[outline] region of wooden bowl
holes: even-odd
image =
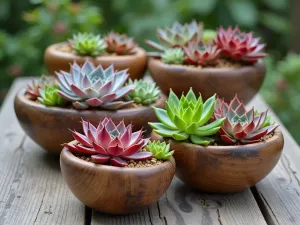
[[[146,52],[142,48],[136,47],[135,53],[131,55],[117,55],[93,57],[85,56],[80,56],[70,53],[61,51],[57,48],[68,44],[64,42],[62,43],[57,43],[49,46],[46,50],[44,54],[44,61],[49,73],[53,75],[55,71],[59,71],[61,70],[66,71],[70,71],[70,63],[76,62],[82,66],[87,59],[94,63],[95,66],[100,65],[104,68],[108,67],[113,63],[115,70],[129,69],[130,79],[140,79],[144,76],[145,68],[146,70],[147,57]]]
[[[206,147],[184,142],[178,142],[171,139],[165,139],[166,142],[171,144],[171,149],[175,150],[174,157],[176,161],[176,176],[190,186],[205,192],[226,193],[239,192],[256,184],[257,183],[270,173],[277,163],[282,152],[284,141],[282,133],[277,128],[273,137],[263,142],[254,144],[235,146],[210,146]],[[152,138],[155,140],[163,140],[163,138],[154,132],[152,132]]]
[[[237,69],[215,68],[201,68],[178,65],[172,65],[164,64],[160,59],[150,58],[148,64],[148,68],[154,80],[163,92],[168,95],[170,88],[180,97],[183,92],[187,93],[191,86],[196,94],[200,92],[204,99],[207,99],[216,93],[227,102],[234,98],[235,94],[246,104],[253,98],[260,88],[264,80],[266,70],[264,62],[260,59],[254,66],[245,66]]]
[[[67,148],[64,148],[61,153],[60,158],[60,163],[62,174],[68,186],[75,196],[87,206],[106,213],[115,214],[126,214],[140,211],[146,208],[160,199],[160,198],[167,190],[175,174],[175,161],[172,156],[169,160],[159,165],[143,168],[124,168],[112,166],[96,164],[82,160],[73,155]]]
[[[157,102],[149,106],[143,106],[136,108],[121,109],[113,111],[107,110],[77,110],[72,108],[52,107],[48,107],[28,99],[25,95],[25,90],[21,90],[15,97],[14,106],[16,115],[22,127],[28,136],[47,151],[59,154],[62,148],[60,144],[69,142],[74,139],[68,129],[75,130],[82,133],[82,127],[80,122],[82,118],[96,125],[106,117],[110,117],[116,123],[120,122],[124,117],[125,124],[133,123],[133,130],[139,130],[143,128],[146,130],[150,130],[148,123],[150,121],[158,121],[151,106],[159,107],[163,108],[166,98],[163,94]]]

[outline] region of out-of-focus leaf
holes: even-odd
[[[202,14],[202,15],[206,15],[212,12],[214,9],[218,0],[200,0],[202,1],[196,0],[190,0],[189,6],[189,10],[192,12],[196,12]]]
[[[290,23],[288,19],[283,17],[283,16],[270,12],[262,12],[261,15],[261,21],[265,26],[274,31],[280,33],[288,33],[290,30]]]
[[[253,1],[239,0],[227,0],[230,12],[233,18],[237,24],[247,26],[252,27],[257,24],[258,18],[258,12],[256,7]]]
[[[280,10],[284,10],[287,9],[289,2],[288,4],[288,0],[263,0],[263,1],[269,8],[280,11]]]

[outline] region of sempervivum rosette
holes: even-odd
[[[225,142],[229,144],[237,144],[235,143],[244,144],[248,144],[260,142],[263,137],[271,133],[279,126],[271,124],[265,122],[270,119],[267,115],[267,111],[260,113],[255,113],[253,108],[247,111],[243,103],[236,97],[228,104],[222,100],[218,98],[215,110],[214,115],[216,119],[222,118],[226,118],[220,129],[221,139]]]
[[[226,31],[223,27],[219,28],[217,34],[217,38],[213,42],[221,49],[224,56],[229,57],[234,60],[237,60],[251,63],[255,63],[259,59],[265,57],[267,54],[262,51],[265,45],[259,43],[260,39],[253,36],[253,33],[249,33],[241,32],[237,26],[233,30],[230,26]]]
[[[111,119],[105,118],[102,122],[100,121],[97,128],[90,123],[86,121],[82,120],[82,123],[84,134],[81,134],[75,131],[72,132],[74,138],[77,142],[76,144],[68,143],[69,144],[64,144],[71,152],[83,155],[91,155],[93,162],[97,163],[104,164],[108,163],[114,166],[127,166],[128,164],[126,160],[144,160],[152,158],[152,152],[140,151],[147,145],[148,139],[142,139],[143,130],[132,133],[132,125],[125,126],[124,121],[122,121],[116,126]]]
[[[99,107],[105,109],[118,109],[132,104],[132,101],[125,102],[121,99],[132,91],[136,87],[133,85],[123,86],[129,75],[126,70],[115,72],[113,65],[104,70],[101,66],[96,67],[90,62],[87,60],[81,68],[76,62],[71,65],[70,74],[64,71],[56,72],[57,77],[60,89],[58,92],[66,101],[71,101],[76,109],[86,109],[90,107]]]
[[[115,53],[119,55],[126,55],[134,53],[134,49],[136,46],[136,45],[133,38],[129,38],[127,35],[123,34],[115,33],[116,32],[111,32],[105,37],[104,41],[105,40],[107,47],[106,51],[111,53]]]

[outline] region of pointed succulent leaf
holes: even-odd
[[[201,145],[207,146],[208,145],[214,141],[214,139],[206,137],[202,137],[195,135],[191,135],[190,138],[192,143],[196,144]]]

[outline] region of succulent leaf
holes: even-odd
[[[170,137],[178,141],[183,141],[189,139],[192,143],[196,144],[207,145],[215,140],[211,138],[207,138],[207,136],[211,136],[218,132],[225,119],[221,118],[209,124],[209,120],[212,116],[216,99],[215,95],[209,98],[204,104],[200,95],[197,100],[197,98],[191,88],[187,95],[183,94],[179,100],[177,96],[171,91],[170,92],[169,97],[166,103],[166,110],[160,109],[154,107],[155,114],[160,122],[158,123],[148,123],[153,129],[156,133],[164,137]]]
[[[131,124],[126,127],[125,128],[124,121],[122,121],[116,126],[111,119],[106,118],[98,123],[97,128],[90,123],[82,119],[82,123],[84,134],[81,134],[75,131],[72,131],[72,135],[77,142],[76,144],[64,144],[70,151],[77,154],[86,155],[90,155],[94,163],[98,163],[102,164],[107,163],[114,166],[127,166],[128,164],[126,160],[142,160],[151,159],[153,154],[150,152],[141,152],[144,146],[148,144],[148,139],[142,139],[142,130],[132,133],[132,126]]]
[[[69,40],[69,45],[75,50],[78,55],[89,56],[95,57],[101,55],[105,50],[107,46],[106,45],[104,41],[101,37],[100,35],[95,35],[91,33],[80,33],[73,35],[73,36],[72,40]],[[86,73],[90,73],[88,70],[84,72]]]
[[[126,97],[125,95],[125,99],[129,101],[133,101],[136,103],[144,105],[148,105],[153,103],[156,102],[159,97],[161,92],[160,91],[158,87],[157,87],[155,83],[150,83],[144,80],[134,80],[134,81],[130,79],[129,80],[127,84],[129,87],[130,85],[135,87]]]
[[[103,69],[101,66],[95,67],[90,61],[86,61],[82,67],[75,63],[71,64],[70,73],[64,71],[56,72],[59,87],[61,88],[57,93],[67,101],[71,101],[76,109],[86,109],[90,107],[99,107],[103,109],[108,109],[115,110],[121,108],[127,107],[132,104],[132,101],[125,102],[120,100],[134,90],[135,86],[131,85],[123,86],[129,76],[126,69],[116,72],[115,73],[113,65],[109,66],[107,69]]]

